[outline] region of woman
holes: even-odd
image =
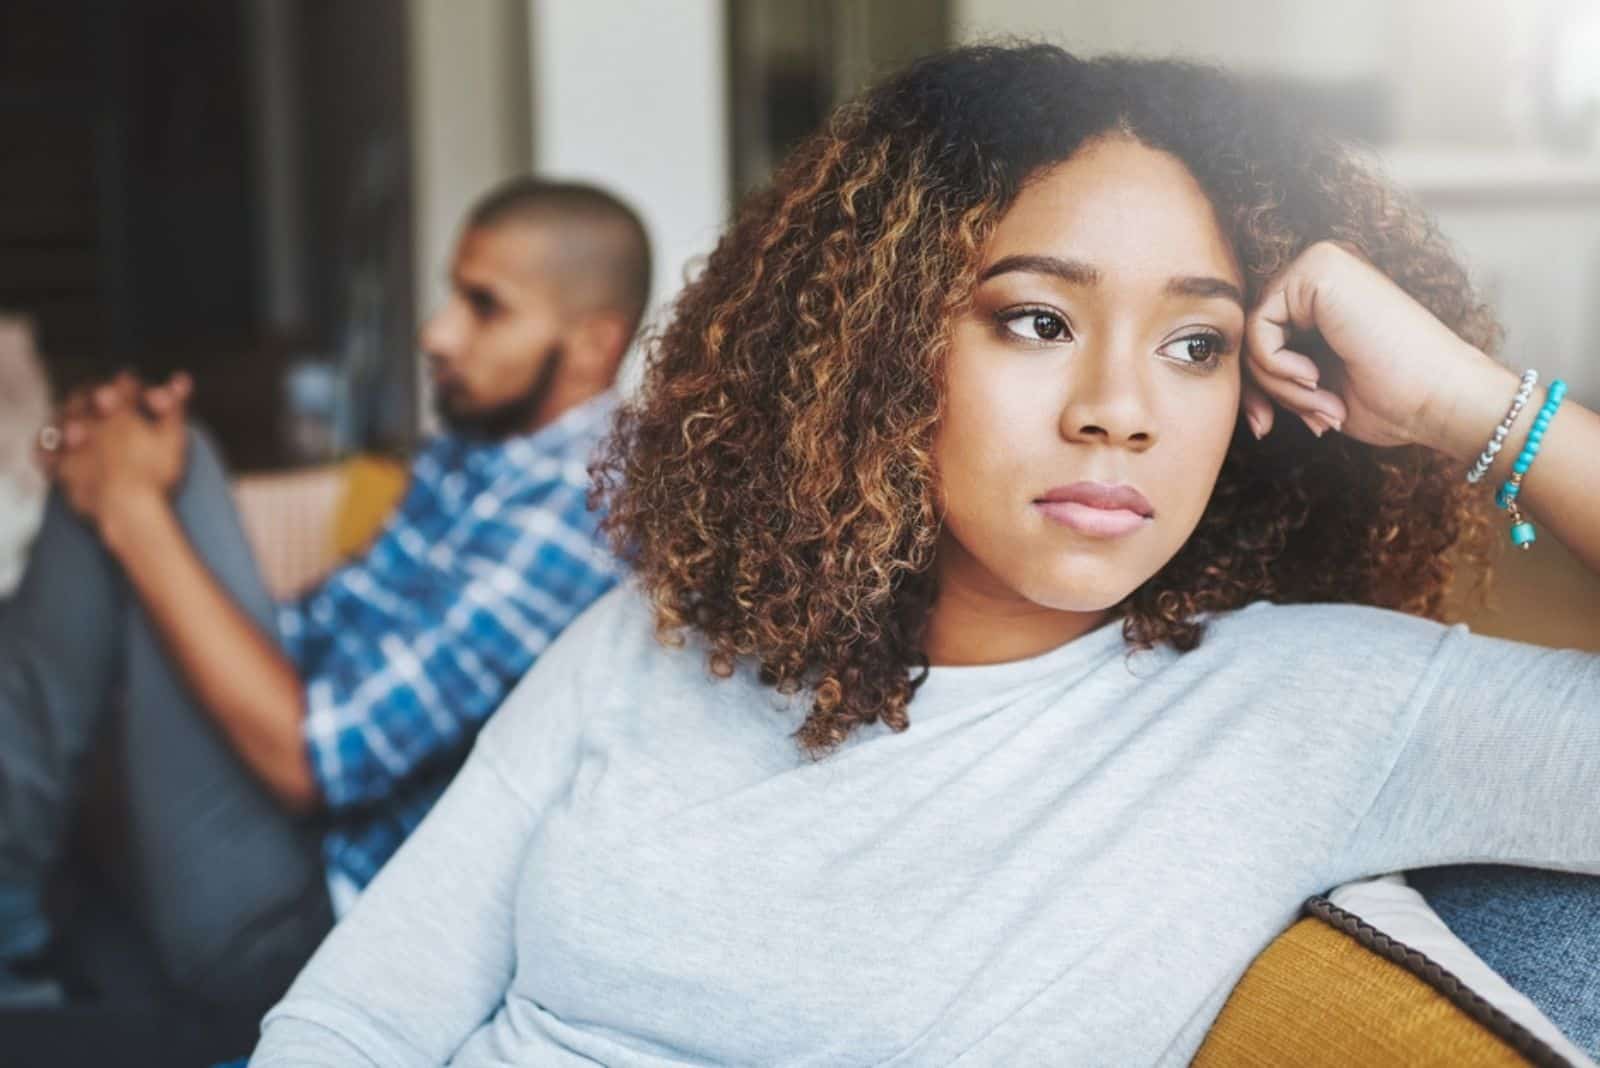
[[[258,1064],[901,1064],[1186,1063],[1249,961],[1293,920],[1304,897],[1366,874],[1476,859],[1600,873],[1600,658],[1489,639],[1434,622],[1450,572],[1443,551],[1505,534],[1481,500],[1503,479],[1545,396],[1537,391],[1483,484],[1462,481],[1520,384],[1488,356],[1493,322],[1427,224],[1336,146],[1300,132],[1211,72],[1172,63],[1077,59],[1049,47],[967,49],[924,61],[839,113],[744,210],[656,342],[641,399],[625,413],[602,479],[638,580],[591,609],[544,657],[492,723],[449,794],[266,1020]],[[1546,424],[1518,502],[1592,566],[1600,568],[1600,503],[1581,492],[1600,420],[1569,400]]]

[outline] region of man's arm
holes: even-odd
[[[182,673],[243,760],[288,809],[303,814],[316,806],[319,797],[309,764],[302,729],[305,707],[304,686],[293,664],[231,598],[195,552],[164,493],[128,489],[108,499],[98,525],[107,548],[120,563]]]
[[[71,405],[62,413],[68,449],[52,458],[51,473],[75,510],[98,529],[107,548],[120,563],[184,677],[253,772],[293,811],[304,812],[317,805],[318,795],[303,741],[304,691],[294,667],[231,598],[194,551],[169,501],[185,467],[187,378],[144,393],[142,405],[134,380],[124,377]]]
[[[386,562],[374,569],[354,565],[333,574],[297,615],[304,624],[335,614],[345,629],[359,628],[362,640],[329,641],[306,688],[305,739],[323,805],[333,811],[384,799],[421,770],[459,755],[480,727],[567,624],[616,582],[621,568],[597,537],[599,515],[587,510],[587,478],[581,466],[548,459],[533,465],[543,471],[497,489],[494,511],[471,510],[472,522],[443,539],[429,539],[414,522],[418,514],[441,506],[436,492],[447,471],[426,453],[413,466],[411,509],[404,509],[369,556]]]

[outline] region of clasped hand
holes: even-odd
[[[134,501],[168,497],[184,473],[187,403],[192,391],[192,379],[180,372],[163,384],[148,387],[126,372],[109,382],[73,391],[58,411],[53,423],[55,449],[41,454],[41,463],[72,508],[88,521],[102,527],[117,508]]]

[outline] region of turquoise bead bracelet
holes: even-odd
[[[1539,451],[1544,435],[1568,391],[1564,381],[1557,379],[1549,384],[1545,402],[1537,414],[1521,452],[1513,465],[1512,474],[1496,493],[1496,505],[1509,512],[1512,523],[1510,534],[1513,545],[1522,550],[1530,550],[1536,539],[1535,527],[1523,515],[1516,501],[1523,481]]]

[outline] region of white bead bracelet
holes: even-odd
[[[1467,483],[1477,483],[1486,475],[1516,419],[1530,397],[1539,376],[1537,370],[1529,369],[1523,373],[1519,387],[1505,418],[1495,430],[1484,451],[1466,477]]]

